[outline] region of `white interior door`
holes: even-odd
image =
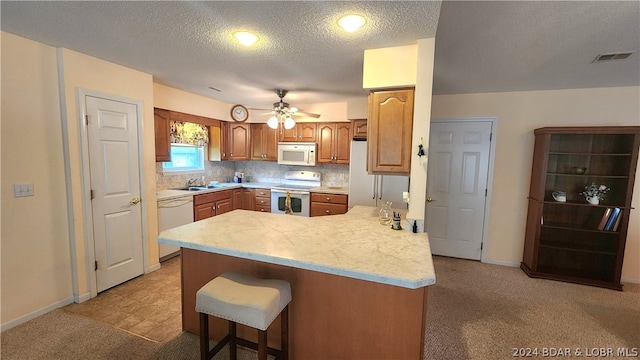
[[[97,292],[102,291],[142,274],[144,269],[141,208],[140,199],[141,190],[139,174],[137,106],[133,104],[90,96],[86,96],[88,122],[87,126],[92,199],[93,232],[95,245],[95,257],[97,262],[96,277]]]
[[[432,122],[430,131],[427,185],[426,221],[425,228],[429,235],[431,250],[434,255],[439,255],[470,259],[480,260],[483,235],[484,219],[492,123],[480,121],[456,122]]]

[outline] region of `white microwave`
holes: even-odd
[[[293,165],[316,166],[316,143],[286,142],[278,142],[278,164],[289,165]]]

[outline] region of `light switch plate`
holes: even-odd
[[[14,184],[14,196],[17,197],[25,197],[32,196],[34,195],[34,191],[33,184],[29,183],[26,183],[22,184]]]

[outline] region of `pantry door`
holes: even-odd
[[[144,272],[142,222],[141,190],[139,166],[138,127],[138,108],[135,104],[98,97],[86,95],[86,125],[88,139],[94,247],[96,264],[95,269],[97,293],[140,275]]]
[[[485,206],[487,191],[492,121],[461,121],[437,122],[431,121],[427,183],[427,195],[425,228],[429,236],[431,250],[434,255],[439,255],[476,260],[481,260],[485,218]]]

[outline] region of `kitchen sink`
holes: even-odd
[[[176,188],[173,190],[178,190],[195,191],[200,191],[209,189],[207,187],[191,186],[190,187],[186,187]]]

